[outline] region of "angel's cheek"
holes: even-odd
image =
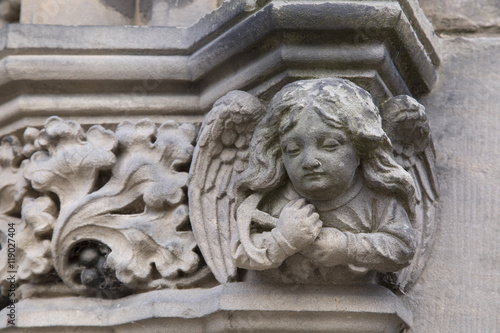
[[[332,151],[317,151],[313,159],[318,161],[316,168],[310,168],[307,163],[304,163],[300,156],[294,158],[284,157],[285,168],[292,183],[297,191],[306,198],[312,200],[327,200],[335,198],[345,193],[353,184],[358,176],[357,170],[359,165],[359,159],[351,144],[347,143]]]

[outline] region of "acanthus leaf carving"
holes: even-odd
[[[16,242],[21,253],[17,253],[17,259],[20,263],[18,270],[20,279],[28,281],[36,281],[40,277],[50,272],[54,269],[52,260],[51,245],[50,237],[51,238],[57,214],[57,209],[53,201],[49,197],[28,198],[24,199],[23,203],[21,224],[19,226]]]
[[[23,176],[24,169],[26,168],[25,156],[21,153],[23,148],[18,138],[14,136],[7,136],[2,138],[0,146],[0,197],[2,198],[0,202],[0,214],[13,215],[11,214],[18,215],[20,212],[23,198],[29,190],[29,184]]]
[[[117,146],[117,141],[111,131],[105,129],[98,125],[91,127],[86,134],[75,121],[64,121],[58,117],[52,117],[47,120],[44,128],[40,133],[35,143],[40,149],[31,156],[31,162],[25,173],[26,177],[31,181],[33,188],[41,192],[53,192],[61,199],[61,207],[68,207],[68,203],[74,201],[91,191],[97,178],[99,170],[108,169],[115,164],[116,158],[112,151]]]
[[[2,189],[22,184],[25,188],[4,211],[14,214],[17,209],[20,218],[8,215],[1,218],[15,222],[21,234],[18,240],[18,258],[20,283],[46,283],[54,268],[65,284],[76,293],[114,298],[133,292],[164,287],[172,288],[193,286],[207,280],[211,274],[200,260],[195,239],[190,228],[186,191],[189,164],[191,160],[196,136],[196,127],[190,123],[181,124],[169,121],[158,126],[147,119],[136,122],[123,121],[114,132],[94,125],[85,133],[78,123],[51,116],[41,131],[29,127],[24,133],[24,149],[17,139],[8,138],[3,149],[2,171],[24,175],[21,182],[11,177]],[[7,197],[15,197],[10,192]]]
[[[23,147],[20,140],[13,136],[3,137],[1,148],[1,181],[0,188],[2,207],[0,214],[0,242],[2,247],[0,264],[2,268],[2,293],[10,289],[4,284],[10,272],[17,272],[17,284],[30,283],[53,283],[57,280],[52,273],[54,269],[51,250],[51,239],[55,218],[57,214],[57,207],[49,197],[38,197],[38,193],[31,187],[29,181],[22,177],[29,164],[29,158],[35,149],[25,149],[29,146],[34,147],[34,141],[39,131],[29,127],[24,134],[24,139],[27,144]]]
[[[200,266],[200,259],[195,251],[196,243],[188,224],[187,198],[185,194],[187,173],[181,170],[190,162],[196,133],[193,125],[166,122],[157,129],[155,124],[147,120],[136,123],[125,121],[118,126],[115,134],[118,144],[116,161],[110,171],[109,178],[99,189],[83,196],[65,212],[61,198],[62,207],[52,249],[59,253],[70,253],[69,259],[63,256],[56,257],[55,266],[63,280],[81,293],[89,293],[96,286],[109,296],[115,297],[130,290],[145,290],[160,287],[173,287],[190,285],[205,278],[209,271]],[[98,259],[94,263],[82,265],[79,259],[85,248],[86,243],[97,252]],[[93,172],[93,182],[97,182],[97,174]],[[123,284],[123,288],[117,288],[118,284]]]

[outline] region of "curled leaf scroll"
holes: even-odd
[[[23,165],[25,191],[20,188],[19,200],[15,195],[5,211],[18,211],[23,218],[18,220],[22,233],[30,245],[24,245],[20,238],[19,246],[23,248],[24,258],[21,265],[22,279],[37,284],[36,276],[46,274],[55,269],[59,278],[74,292],[84,295],[94,295],[113,298],[139,291],[165,287],[172,288],[194,286],[206,280],[211,275],[198,254],[197,245],[190,227],[186,190],[189,164],[191,160],[196,136],[196,127],[190,123],[181,124],[169,121],[158,126],[147,119],[136,122],[125,121],[119,124],[114,132],[97,125],[84,131],[78,123],[51,116],[41,131],[30,129],[26,130],[24,150],[20,144],[13,148],[9,145],[2,148],[5,162]],[[24,153],[21,164],[15,157]],[[13,190],[7,184],[3,189]]]

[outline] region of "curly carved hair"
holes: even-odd
[[[292,129],[298,121],[300,113],[314,111],[330,126],[343,130],[351,141],[360,159],[360,169],[367,186],[375,190],[383,191],[395,196],[403,205],[410,216],[413,215],[414,199],[414,185],[411,175],[407,172],[393,159],[391,142],[382,128],[381,118],[378,109],[373,102],[370,94],[366,91],[348,80],[336,78],[319,79],[298,81],[287,85],[273,97],[269,105],[267,114],[257,126],[250,145],[249,158],[249,167],[240,175],[237,185],[238,192],[248,190],[267,192],[274,190],[285,182],[287,177],[282,158],[280,143],[280,136]]]

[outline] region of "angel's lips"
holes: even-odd
[[[325,174],[324,172],[311,172],[313,173],[308,173],[304,174],[303,178],[310,180],[317,180],[322,178],[326,175]]]

